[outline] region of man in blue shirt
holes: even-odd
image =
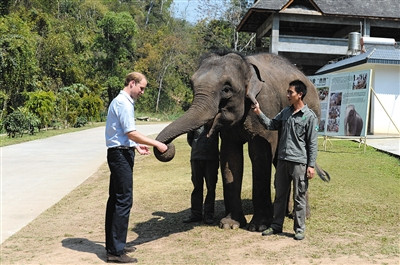
[[[136,72],[129,73],[125,80],[124,88],[117,97],[113,99],[109,107],[108,112],[105,133],[106,144],[107,148],[107,160],[111,174],[110,175],[109,197],[107,202],[105,226],[107,258],[107,262],[130,263],[134,263],[138,260],[130,257],[125,253],[135,251],[135,247],[126,246],[126,242],[130,212],[132,205],[133,168],[134,162],[135,150],[142,155],[150,154],[148,145],[156,147],[162,153],[167,150],[167,146],[163,143],[145,136],[136,130],[134,114],[134,106],[135,102],[144,92],[147,85],[147,79],[143,74]]]
[[[291,182],[293,179],[294,217],[294,222],[295,240],[304,240],[306,211],[306,192],[308,188],[308,179],[313,178],[315,173],[314,168],[317,155],[318,143],[317,139],[318,127],[318,119],[314,112],[304,104],[303,99],[307,93],[307,87],[301,80],[295,80],[288,85],[287,96],[288,100],[291,105],[285,108],[272,119],[265,116],[261,111],[258,102],[252,108],[265,128],[269,130],[278,130],[280,136],[277,153],[278,157],[275,178],[275,189],[276,193],[274,203],[274,214],[273,221],[270,227],[261,234],[265,236],[281,233],[283,225]]]

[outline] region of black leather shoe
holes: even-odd
[[[183,220],[183,223],[187,223],[198,222],[202,221],[202,217],[199,217],[191,216],[187,219]]]
[[[125,254],[119,255],[119,256],[117,255],[107,254],[107,262],[122,263],[136,263],[139,261],[135,258],[132,258]]]
[[[127,253],[131,253],[136,251],[136,247],[132,246],[125,246],[124,250],[126,254]]]

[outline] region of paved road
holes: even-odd
[[[2,147],[0,151],[1,165],[1,195],[0,199],[1,205],[1,240],[0,244],[29,223],[47,209],[53,205],[95,173],[102,164],[106,162],[106,150],[104,136],[104,127],[90,129],[10,146]],[[138,125],[138,131],[146,135],[157,134],[168,124],[152,124],[150,125]]]

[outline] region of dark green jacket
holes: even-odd
[[[278,159],[290,161],[305,164],[314,168],[316,160],[318,147],[318,119],[314,112],[305,105],[301,110],[294,114],[294,109],[292,105],[285,108],[272,119],[270,119],[262,113],[258,116],[260,121],[267,130],[278,130],[280,136],[278,148]]]
[[[209,138],[207,138],[207,130],[204,129],[204,125],[196,130],[192,131],[187,134],[187,139],[188,143],[191,147],[191,160],[219,160],[219,139],[218,134],[215,134]]]

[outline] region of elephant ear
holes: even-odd
[[[263,85],[264,85],[264,81],[261,77],[260,72],[257,66],[253,64],[250,64],[250,77],[246,90],[247,90],[246,95],[252,102],[254,105],[257,101],[256,100],[256,96],[258,95],[261,90]]]

